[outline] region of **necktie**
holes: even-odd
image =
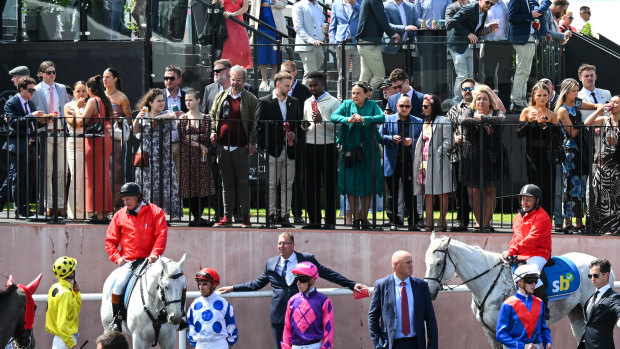
[[[587,308],[587,312],[588,320],[591,316],[592,311],[594,308],[594,306],[596,302],[597,296],[599,292],[598,289],[593,296]]]
[[[28,104],[28,102],[25,102],[24,105],[24,110],[26,115],[30,114],[29,113]]]
[[[409,335],[410,331],[410,321],[409,314],[408,299],[406,289],[406,284],[403,280],[400,285],[401,287],[401,305],[402,327],[402,332],[405,336]]]
[[[591,92],[591,95],[593,99],[594,103],[598,103],[598,100],[597,100],[595,92]]]
[[[282,268],[281,276],[285,279],[286,279],[287,273],[287,268],[288,260],[285,260],[284,263],[283,270]]]
[[[49,113],[53,113],[55,111],[54,106],[54,95],[53,84],[50,88],[49,108]]]

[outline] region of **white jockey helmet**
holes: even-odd
[[[525,264],[520,266],[515,270],[515,271],[513,275],[513,280],[515,284],[520,280],[528,276],[539,278],[540,274],[540,273],[536,265],[530,264]]]

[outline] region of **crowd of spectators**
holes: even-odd
[[[493,231],[493,214],[497,200],[497,188],[505,182],[509,171],[507,150],[502,139],[508,114],[520,114],[517,136],[525,138],[527,179],[543,188],[542,205],[554,219],[557,229],[568,232],[583,231],[584,207],[598,204],[615,213],[611,200],[591,184],[616,185],[604,178],[593,179],[604,155],[614,153],[614,106],[598,111],[613,99],[608,91],[595,88],[596,67],[584,64],[577,73],[583,89],[575,79],[565,79],[557,96],[550,79],[544,79],[532,89],[529,107],[527,85],[538,38],[566,42],[573,32],[567,0],[543,1],[538,7],[523,0],[458,0],[451,4],[434,1],[336,1],[328,24],[317,1],[304,0],[293,5],[296,51],[302,59],[303,79],[297,80],[296,62],[286,61],[278,68],[277,52],[265,43],[257,50],[262,81],[258,90],[268,94],[259,100],[253,87],[247,83],[251,57],[245,46],[247,32],[236,22],[227,20],[228,39],[214,64],[214,82],[201,91],[184,91],[182,68],[170,65],[164,71],[164,89],[152,88],[133,107],[122,90],[119,70],[111,67],[85,82],[77,81],[69,89],[56,81],[56,66],[49,60],[40,65],[32,96],[29,91],[30,80],[17,78],[30,72],[14,72],[20,110],[5,108],[13,138],[28,138],[13,151],[9,145],[12,172],[0,191],[0,205],[9,201],[8,189],[11,185],[18,215],[29,217],[27,192],[39,194],[39,215],[101,221],[122,204],[117,194],[120,184],[133,179],[143,186],[145,199],[162,207],[173,222],[182,219],[184,206],[191,208],[192,225],[230,225],[236,221],[251,227],[250,210],[249,159],[257,151],[267,162],[268,184],[266,199],[268,225],[306,224],[310,228],[320,227],[323,209],[326,229],[336,225],[335,192],[347,197],[355,228],[369,228],[368,212],[374,209],[373,198],[385,191],[390,228],[397,230],[406,211],[409,230],[446,230],[450,197],[456,198],[457,219],[451,230],[466,230],[471,210],[478,230]],[[412,80],[399,65],[410,58],[399,43],[408,42],[425,23],[433,28],[436,21],[446,22],[447,42],[456,75],[449,111],[431,89],[425,94],[412,88]],[[336,57],[339,74],[336,98],[327,91],[326,77],[319,71],[327,42],[347,45]],[[264,1],[252,3],[252,13],[270,26],[281,29],[281,3]],[[249,2],[223,2],[225,18],[239,17],[249,9]],[[472,44],[481,41],[478,81],[474,80]],[[440,213],[437,224],[432,219],[436,196]],[[584,123],[590,114],[581,110],[598,110],[585,129]],[[505,56],[515,56],[514,76]],[[589,21],[589,8],[580,8],[581,17]],[[12,121],[23,114],[27,117],[23,126]],[[385,67],[397,66],[385,80]],[[604,168],[607,174],[614,172],[613,161]],[[618,233],[617,229],[596,227],[604,232]],[[347,81],[350,69],[358,82]],[[215,212],[202,219],[207,206]],[[385,101],[372,100],[382,92]]]

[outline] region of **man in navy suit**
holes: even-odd
[[[396,43],[384,33],[383,38],[383,42],[388,44],[382,46],[383,59],[387,71],[391,71],[396,68],[406,66],[405,59],[409,59],[411,62],[412,57],[405,57],[405,52],[402,48],[404,45],[414,41],[414,31],[420,27],[420,20],[412,2],[401,0],[391,0],[384,3],[385,13],[388,19],[389,25],[396,33],[400,34],[401,37],[398,43]]]
[[[422,102],[424,95],[414,89],[410,85],[409,77],[403,69],[397,68],[390,75],[389,80],[392,84],[392,86],[397,92],[389,97],[388,102],[388,107],[393,111],[397,111],[397,103],[401,96],[407,96],[410,98],[412,107],[409,114],[420,117],[422,114]]]
[[[596,289],[595,294],[590,297],[586,303],[584,314],[586,322],[585,327],[585,331],[578,347],[580,349],[588,349],[615,348],[613,337],[614,326],[620,317],[620,295],[613,291],[609,284],[611,265],[607,259],[595,259],[590,264],[590,271],[588,275]]]
[[[219,289],[219,293],[254,291],[260,290],[270,282],[273,292],[270,309],[270,315],[274,339],[276,344],[275,349],[281,349],[280,344],[282,340],[282,335],[284,327],[284,319],[289,298],[299,292],[294,276],[291,272],[296,265],[301,262],[308,261],[312,263],[318,268],[320,277],[334,283],[352,290],[360,290],[367,287],[366,286],[348,279],[340,274],[320,264],[316,259],[313,254],[306,253],[302,253],[294,251],[294,237],[292,233],[286,232],[279,235],[278,244],[279,256],[268,259],[263,274],[253,281],[232,286],[223,287]]]
[[[288,95],[294,79],[291,74],[280,71],[274,77],[275,88],[272,93],[259,99],[255,115],[257,140],[259,147],[265,152],[265,156],[268,160],[269,193],[268,212],[268,224],[281,223],[284,228],[294,227],[289,221],[291,206],[293,184],[295,176],[295,160],[297,139],[303,137],[303,132],[301,128],[301,109],[298,99]],[[278,215],[276,208],[277,188],[280,184],[280,211]]]
[[[416,223],[420,219],[417,210],[417,201],[413,194],[413,166],[414,150],[422,129],[422,119],[410,114],[411,106],[411,99],[405,95],[398,100],[397,107],[397,114],[386,115],[385,122],[380,128],[381,142],[384,146],[384,177],[387,188],[386,199],[391,210],[390,221],[390,230],[398,230],[398,204],[399,188],[401,180],[403,184],[403,197],[408,214],[408,231],[420,230]]]
[[[427,283],[421,279],[412,276],[413,272],[413,264],[412,257],[408,252],[400,250],[395,252],[392,257],[392,266],[394,273],[376,281],[368,316],[368,324],[371,338],[376,349],[420,349],[425,348],[438,349],[438,330],[431,298]]]
[[[352,79],[354,83],[359,80],[361,66],[360,63],[360,57],[357,49],[355,36],[358,28],[360,7],[356,0],[341,0],[333,4],[330,22],[328,31],[330,43],[335,44],[344,45],[344,58],[342,46],[336,48],[337,67],[339,75],[337,85],[337,98],[341,101],[347,98],[349,82],[347,82],[350,62],[352,65]],[[343,62],[347,70],[343,71]]]
[[[34,184],[34,159],[36,152],[34,145],[37,124],[35,118],[41,117],[44,113],[43,111],[36,111],[35,104],[31,101],[35,88],[36,81],[28,76],[24,76],[18,83],[18,94],[10,98],[3,107],[9,122],[9,138],[3,149],[9,152],[10,165],[9,174],[0,188],[0,211],[3,210],[8,194],[8,188],[10,184],[15,209],[17,216],[28,217],[32,215],[28,208],[28,185]]]

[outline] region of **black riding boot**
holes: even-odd
[[[113,323],[111,326],[111,331],[117,331],[122,332],[122,326],[124,309],[123,304],[123,297],[118,295],[112,294],[112,303],[113,319]]]
[[[188,324],[185,313],[183,310],[183,316],[184,315],[181,319],[178,330],[181,331],[188,328]],[[185,308],[186,294],[186,287],[183,291],[181,299],[181,306],[184,311]]]
[[[550,313],[548,305],[548,298],[546,292],[546,287],[547,286],[543,285],[534,290],[534,296],[535,296],[541,299],[544,305],[545,309],[545,320],[549,320],[550,318]]]

